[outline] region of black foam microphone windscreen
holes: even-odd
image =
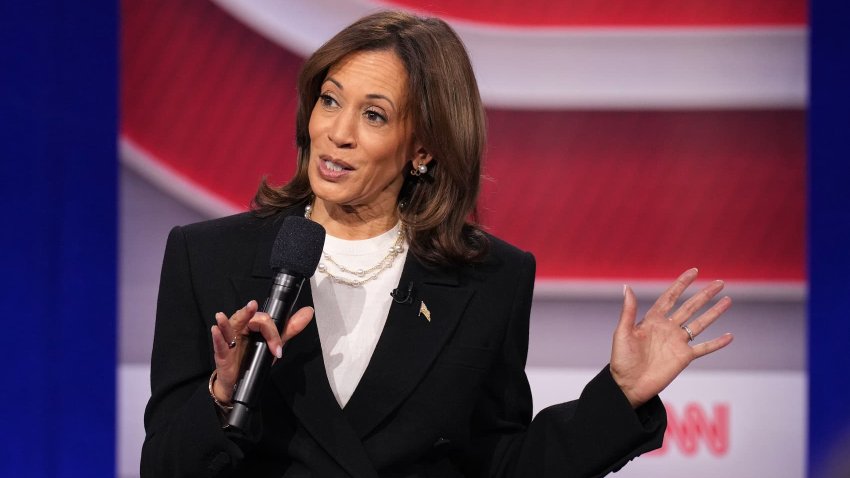
[[[271,268],[276,271],[281,270],[286,271],[292,275],[304,277],[311,277],[315,271],[321,256],[325,237],[325,230],[321,225],[305,218],[297,216],[290,216],[285,218],[273,245],[270,261]]]

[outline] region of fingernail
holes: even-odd
[[[628,287],[625,283],[623,286],[623,294],[625,298],[627,291],[627,287]]]
[[[275,355],[279,360],[282,356],[282,348],[283,347],[279,346],[275,349]]]

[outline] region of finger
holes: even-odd
[[[678,299],[688,286],[696,279],[698,272],[697,268],[692,268],[681,274],[674,282],[656,301],[647,314],[648,315],[656,313],[665,316],[673,307]]]
[[[684,302],[680,308],[670,317],[677,325],[681,325],[688,321],[689,318],[706,304],[718,293],[723,289],[724,283],[720,280],[714,281]]]
[[[258,307],[256,300],[250,300],[245,306],[234,313],[230,320],[230,325],[233,330],[238,332],[243,329],[251,318],[256,314]]]
[[[692,349],[694,353],[694,358],[696,359],[714,352],[730,344],[733,340],[733,336],[730,332],[706,342],[700,343],[693,346]]]
[[[259,332],[263,337],[268,345],[270,352],[279,359],[282,354],[282,341],[275,324],[267,313],[259,312],[254,315],[247,323],[247,329],[253,332]]]
[[[232,356],[232,351],[218,326],[212,326],[211,331],[217,374],[214,386],[214,390],[215,396],[223,399],[229,402],[230,396],[226,392],[232,389],[235,378],[236,371],[233,367],[233,362],[228,366],[228,361]]]
[[[727,296],[721,299],[703,314],[688,324],[688,326],[694,336],[697,336],[715,321],[716,319],[732,306],[732,300]]]
[[[620,318],[616,330],[618,334],[631,332],[630,331],[634,328],[636,319],[637,307],[637,302],[636,297],[632,289],[628,285],[624,285],[624,299]]]
[[[217,364],[224,362],[227,358],[230,349],[227,341],[223,335],[219,326],[211,326],[211,333],[214,351],[214,356]]]
[[[300,309],[290,317],[282,334],[281,338],[284,343],[288,341],[303,330],[309,323],[312,319],[314,314],[314,309],[310,307],[305,307]]]
[[[228,343],[236,338],[236,333],[233,329],[230,322],[225,314],[221,312],[217,312],[215,316],[218,328],[220,331],[224,339]]]

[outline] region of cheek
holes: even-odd
[[[320,121],[317,115],[315,107],[311,113],[311,115],[308,124],[308,134],[312,142],[316,137],[317,137],[320,125],[319,126]]]
[[[382,182],[387,183],[391,183],[397,180],[402,181],[404,168],[407,161],[405,156],[406,150],[400,147],[393,148],[386,148],[381,156],[381,160],[373,163],[376,168],[376,176],[382,177]]]
[[[407,134],[394,138],[386,143],[384,150],[384,167],[391,169],[400,175],[408,161],[409,163],[411,152],[411,141]]]

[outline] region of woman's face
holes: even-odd
[[[403,170],[418,149],[414,143],[410,119],[404,112],[408,101],[407,74],[404,66],[394,51],[367,51],[351,53],[331,68],[321,87],[320,96],[311,114],[309,128],[311,143],[308,175],[311,187],[318,199],[335,205],[365,207],[376,212],[394,213],[396,201],[403,182]]]

